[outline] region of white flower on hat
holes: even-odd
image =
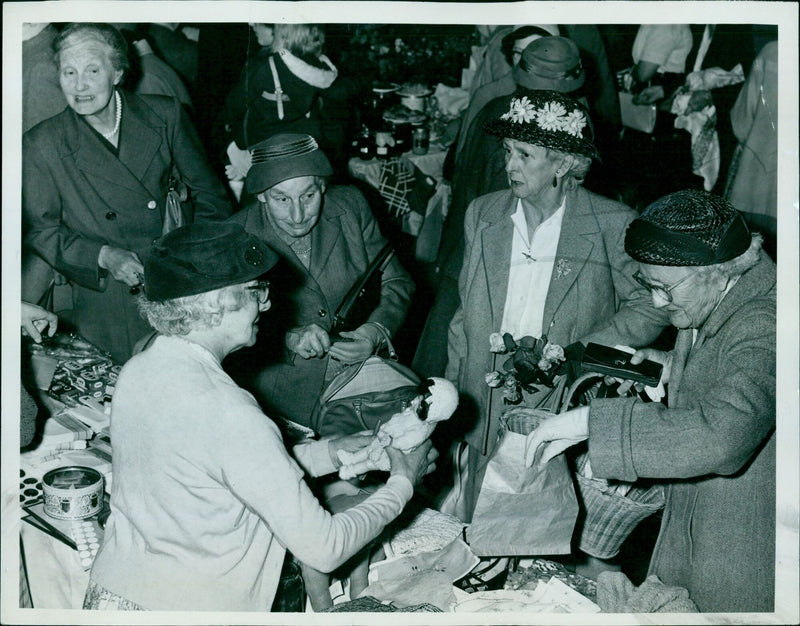
[[[567,114],[565,107],[561,104],[556,102],[549,102],[535,112],[537,124],[544,130],[555,131],[564,130],[564,119]]]
[[[528,123],[535,117],[534,108],[527,96],[523,96],[521,99],[513,98],[511,101],[511,106],[509,112],[501,116],[501,119],[506,120],[510,120],[515,123]]]
[[[563,130],[576,137],[580,137],[582,132],[586,125],[586,119],[583,113],[577,109],[574,109],[567,117],[564,121]]]

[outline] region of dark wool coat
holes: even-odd
[[[306,133],[324,144],[319,112],[319,100],[320,88],[308,83],[291,72],[280,54],[262,50],[245,68],[239,81],[226,99],[221,118],[226,127],[230,128],[231,135],[226,138],[226,143],[232,139],[242,149],[246,149],[278,133]],[[276,69],[284,96],[283,106],[284,118],[279,118],[275,92],[275,83],[269,62],[270,56],[274,59]],[[318,73],[325,74],[325,70],[315,68]]]
[[[669,385],[669,409],[659,403],[643,403],[637,399],[595,400],[590,406],[588,450],[595,476],[631,481],[641,477],[667,480],[667,499],[660,532],[648,573],[657,575],[665,584],[685,587],[701,612],[754,612],[774,610],[776,471],[775,461],[776,265],[763,255],[760,263],[740,277],[700,330],[692,346],[692,330],[679,331]]]
[[[73,284],[73,320],[80,334],[111,354],[120,364],[128,359],[135,342],[151,329],[138,313],[135,297],[130,294],[128,286],[114,279],[98,266],[97,261],[101,246],[107,245],[133,251],[143,260],[153,240],[161,235],[169,179],[174,164],[191,192],[195,220],[223,219],[231,214],[230,204],[224,189],[208,163],[198,137],[181,104],[175,99],[159,96],[138,96],[121,91],[123,106],[118,156],[113,155],[101,137],[70,108],[36,126],[23,136],[23,212],[28,230],[25,242]]]
[[[355,187],[333,187],[324,193],[320,220],[311,232],[311,257],[308,271],[274,230],[259,203],[235,214],[231,219],[275,249],[281,258],[278,265],[270,272],[272,308],[261,316],[259,338],[255,347],[235,353],[225,361],[226,368],[238,383],[253,392],[268,414],[285,417],[308,427],[311,412],[323,389],[327,358],[302,359],[285,350],[285,331],[292,327],[314,323],[326,330],[330,329],[334,313],[350,288],[363,273],[386,242],[362,194]],[[405,318],[414,289],[412,280],[394,256],[383,273],[380,303],[368,319],[384,325],[393,335]]]

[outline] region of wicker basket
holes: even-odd
[[[578,494],[582,502],[581,508],[586,514],[581,528],[577,529],[579,537],[579,548],[584,552],[597,558],[608,559],[616,556],[625,540],[640,522],[662,509],[665,503],[665,495],[662,485],[646,487],[633,486],[625,496],[602,491],[593,481],[576,472]]]

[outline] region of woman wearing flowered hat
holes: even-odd
[[[589,118],[584,108],[567,94],[541,89],[525,97],[513,99],[508,111],[487,125],[486,131],[503,138],[509,189],[478,197],[470,204],[465,217],[465,254],[459,280],[460,305],[449,327],[447,378],[457,382],[459,391],[474,404],[474,415],[464,415],[471,471],[458,514],[470,521],[486,463],[493,450],[503,404],[502,394],[490,390],[483,377],[494,368],[488,340],[493,333],[509,332],[514,338],[547,336],[551,342],[565,347],[575,342],[645,346],[652,342],[666,325],[666,317],[651,306],[647,292],[634,281],[635,262],[623,252],[624,229],[636,216],[630,208],[582,189],[581,183],[597,153],[592,141]]]
[[[653,359],[665,364],[661,382],[669,385],[669,404],[641,402],[638,398],[596,399],[589,405],[550,418],[528,436],[525,461],[530,465],[540,452],[542,464],[571,445],[586,440],[594,476],[630,481],[641,477],[663,482],[667,490],[666,506],[648,574],[657,576],[666,586],[687,588],[691,599],[702,612],[753,612],[774,610],[775,568],[776,267],[761,250],[762,235],[750,233],[741,214],[723,199],[703,191],[676,192],[654,202],[627,229],[624,249],[639,263],[633,277],[650,291],[654,307],[667,311],[671,324],[679,329],[674,350],[668,354],[650,350],[639,351],[631,360]]]

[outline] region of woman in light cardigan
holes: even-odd
[[[269,611],[273,602],[287,548],[300,560],[322,571],[332,571],[374,539],[402,510],[434,455],[428,444],[407,455],[390,451],[392,470],[387,483],[359,505],[333,516],[322,507],[304,481],[304,472],[286,451],[279,428],[262,412],[257,402],[224,372],[219,362],[229,353],[255,342],[258,316],[270,307],[268,282],[259,278],[278,261],[275,252],[236,224],[210,226],[196,224],[176,230],[156,242],[145,266],[146,297],[141,297],[141,310],[160,334],[148,348],[131,359],[120,373],[111,410],[111,435],[114,441],[111,511],[103,543],[94,562],[84,604],[87,609]],[[297,446],[294,453],[310,474],[334,472],[339,449],[357,450],[372,438],[355,436]]]

